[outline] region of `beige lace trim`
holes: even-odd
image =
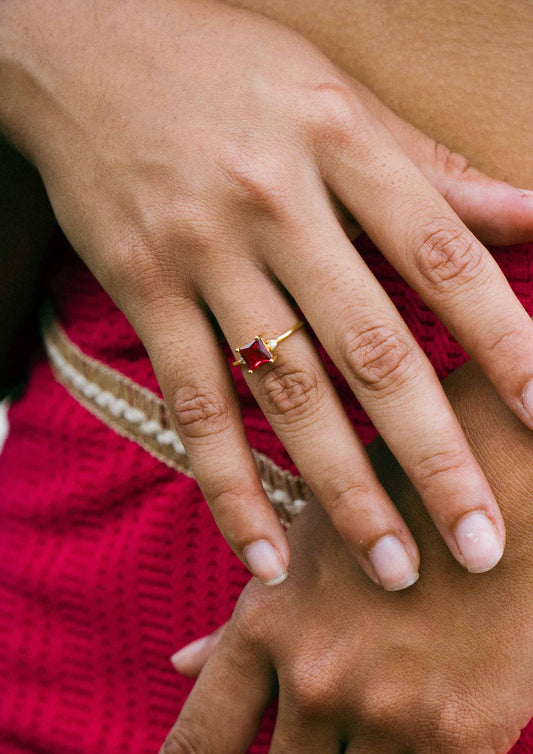
[[[172,425],[167,407],[157,395],[139,385],[119,372],[85,354],[70,340],[55,318],[50,318],[43,328],[43,339],[51,366],[56,378],[76,400],[113,430],[135,442],[156,458],[176,470],[190,477],[194,476],[184,448]],[[256,450],[252,450],[266,494],[284,522],[291,522],[313,495],[302,478],[291,474],[277,466],[271,459]]]

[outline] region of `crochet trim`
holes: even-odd
[[[189,477],[194,478],[190,463],[182,443],[172,426],[169,412],[163,400],[153,393],[117,371],[82,352],[70,339],[56,319],[50,318],[43,328],[43,340],[50,364],[55,377],[79,403],[117,433],[135,442],[160,461]],[[294,475],[278,466],[267,456],[253,449],[253,454],[265,492],[283,522],[290,523],[312,497],[312,493],[302,478]]]

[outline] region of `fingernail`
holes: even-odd
[[[419,575],[403,544],[395,535],[386,535],[379,540],[370,551],[369,558],[383,588],[388,591],[400,590],[412,585],[418,580]]]
[[[272,545],[267,540],[258,540],[245,548],[244,553],[245,558],[248,565],[253,574],[264,584],[268,586],[274,586],[284,581],[287,576],[287,572],[283,564],[279,555]]]
[[[203,649],[208,640],[209,636],[205,636],[192,642],[180,650],[175,653],[170,657],[170,661],[179,672],[183,662],[188,663],[196,653]]]
[[[522,404],[524,408],[533,422],[533,378],[527,384],[522,394]]]
[[[493,524],[485,514],[479,511],[475,511],[467,514],[460,520],[455,529],[456,542],[465,562],[466,568],[473,573],[480,573],[490,570],[501,559],[503,552],[503,546],[499,536]]]

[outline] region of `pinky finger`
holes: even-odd
[[[192,300],[174,299],[169,307],[168,299],[150,312],[149,322],[144,321],[136,328],[149,354],[159,383],[191,465],[192,470],[220,530],[233,551],[263,584],[277,585],[286,578],[289,559],[289,544],[278,517],[264,491],[243,427],[233,381],[219,344],[203,310]]]

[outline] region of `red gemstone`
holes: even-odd
[[[246,362],[248,369],[252,372],[262,365],[273,361],[273,357],[265,342],[260,338],[256,337],[253,341],[238,349],[240,354]]]

